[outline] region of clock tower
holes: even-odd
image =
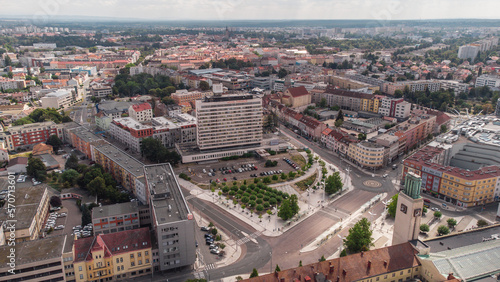
[[[393,236],[392,245],[396,245],[417,239],[420,231],[420,225],[423,207],[423,200],[420,195],[421,187],[421,177],[413,173],[407,172],[405,180],[405,189],[399,193],[396,212]]]

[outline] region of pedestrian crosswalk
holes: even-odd
[[[217,266],[213,263],[205,265],[205,270],[209,270],[217,268],[215,267]]]
[[[247,236],[236,241],[236,245],[241,245],[246,243],[256,238],[262,234],[262,232],[261,231],[257,231]]]
[[[194,275],[196,279],[204,279],[205,277],[205,275],[203,271],[199,272],[195,272]]]

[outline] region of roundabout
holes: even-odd
[[[374,188],[378,188],[382,186],[383,185],[379,182],[375,180],[367,180],[363,182],[363,185],[367,187]]]

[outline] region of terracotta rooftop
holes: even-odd
[[[305,87],[303,86],[299,86],[301,87],[296,87],[288,88],[287,90],[293,98],[302,96],[309,95],[309,93]]]
[[[41,152],[48,151],[46,150],[52,151],[53,149],[53,147],[44,143],[40,143],[35,145],[34,144],[32,154],[35,155],[36,155]]]
[[[311,264],[303,266],[244,280],[251,282],[270,282],[274,281],[278,282],[285,281],[336,281],[340,282],[349,281],[355,281],[366,278],[373,277],[386,273],[412,268],[420,265],[416,257],[418,251],[409,243],[405,243],[397,245],[378,249],[370,251],[351,255],[339,258]]]
[[[137,112],[143,111],[146,110],[151,110],[151,105],[148,103],[146,102],[144,103],[132,105],[133,110]]]
[[[9,167],[19,164],[27,165],[28,161],[28,158],[26,157],[17,157],[15,158],[10,160],[8,166]]]
[[[144,249],[151,248],[151,240],[148,227],[144,228],[130,230],[107,234],[100,234],[96,236],[79,239],[74,241],[74,261],[77,262],[86,260],[89,261],[93,259],[91,254],[93,251],[104,250],[106,258],[107,257],[118,254]]]

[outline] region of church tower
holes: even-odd
[[[423,200],[420,195],[421,187],[421,177],[413,173],[408,173],[406,174],[404,190],[399,193],[396,212],[393,236],[392,245],[396,245],[417,239],[420,231],[420,225],[423,207]]]

